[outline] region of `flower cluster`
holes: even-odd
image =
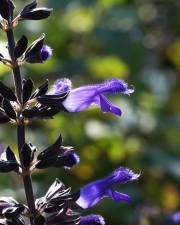
[[[22,20],[40,20],[49,17],[52,9],[37,6],[36,0],[31,3],[26,5],[14,19],[14,4],[12,0],[0,0],[0,28],[7,33],[9,56],[8,60],[0,52],[0,62],[12,68],[15,87],[15,93],[0,80],[0,123],[14,123],[17,127],[17,141],[19,158],[9,146],[0,150],[0,173],[14,172],[22,177],[27,200],[27,206],[19,203],[14,199],[10,197],[4,197],[0,198],[0,225],[25,225],[26,221],[25,217],[29,218],[31,225],[73,225],[77,224],[84,225],[104,225],[105,222],[102,216],[93,214],[85,216],[81,216],[81,211],[94,206],[100,202],[105,197],[117,202],[125,201],[130,202],[131,198],[127,194],[116,191],[114,186],[139,179],[140,175],[125,167],[119,167],[107,177],[92,182],[88,184],[76,191],[72,191],[71,188],[67,188],[57,177],[43,197],[39,198],[34,201],[33,189],[31,181],[31,175],[34,171],[54,167],[61,169],[70,169],[80,162],[80,158],[73,147],[69,146],[64,146],[61,134],[54,143],[45,149],[40,151],[31,143],[25,141],[25,125],[29,123],[34,119],[52,119],[56,114],[61,112],[68,113],[75,113],[83,111],[94,105],[98,105],[103,113],[111,113],[117,116],[121,116],[122,112],[120,108],[109,101],[106,96],[110,94],[121,94],[130,95],[134,92],[134,88],[129,88],[127,83],[121,80],[115,78],[107,80],[101,83],[73,88],[70,80],[66,78],[59,79],[49,88],[48,80],[34,90],[34,84],[31,78],[26,79],[22,79],[19,68],[25,63],[42,63],[49,59],[52,54],[52,50],[48,45],[44,44],[45,34],[41,35],[38,39],[34,40],[32,44],[28,45],[28,38],[24,35],[16,42],[14,39],[13,30]]]

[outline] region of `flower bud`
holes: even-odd
[[[44,42],[45,34],[43,34],[43,35],[33,42],[28,48],[25,52],[24,54],[23,61],[25,61],[29,63],[42,63],[48,59],[49,59],[52,54],[52,50],[49,46],[45,45],[44,46]]]
[[[52,50],[49,46],[45,45],[43,45],[42,48],[37,50],[38,51],[33,52],[30,54],[29,55],[25,60],[27,61],[25,62],[32,63],[42,63],[49,59],[50,58],[52,54]]]
[[[51,57],[52,53],[52,49],[47,45],[43,45],[43,46],[41,50],[41,55],[42,61],[45,61]]]

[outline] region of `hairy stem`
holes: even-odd
[[[27,202],[31,215],[30,219],[31,225],[34,225],[34,220],[36,212],[35,207],[33,189],[31,180],[31,176],[25,173],[26,172],[24,168],[22,172],[26,175],[23,175],[23,180],[24,186]],[[20,162],[23,167],[23,164],[21,152],[22,147],[25,143],[25,130],[24,119],[21,113],[20,113],[16,116],[18,116],[18,121],[20,121],[20,123],[17,127],[17,139]],[[22,82],[20,70],[19,66],[16,65],[13,69],[14,84],[17,98],[21,108],[23,107],[22,94]],[[15,43],[13,31],[11,28],[8,32],[7,30],[8,47],[9,53],[13,64],[15,65],[15,61],[14,54]]]

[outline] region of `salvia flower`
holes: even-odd
[[[44,150],[38,155],[37,160],[38,158],[38,163],[36,164],[36,168],[40,169],[44,169],[50,167],[63,167],[67,169],[69,169],[74,166],[80,162],[80,158],[79,157],[75,152],[73,147],[69,146],[62,146],[62,138],[60,135],[57,140],[50,146]]]
[[[73,151],[68,151],[66,152],[61,156],[58,157],[56,162],[55,162],[54,166],[57,167],[63,166],[64,168],[69,169],[80,162],[80,159],[78,155]]]
[[[44,169],[50,167],[54,167],[58,168],[63,167],[66,169],[70,169],[74,166],[80,162],[80,159],[78,155],[73,151],[68,151],[70,152],[65,152],[65,153],[61,155],[57,155],[56,157],[50,157],[46,159],[42,160],[41,160],[36,164],[36,168],[40,169]]]
[[[24,53],[23,61],[25,61],[29,63],[42,63],[51,57],[52,53],[52,49],[48,46],[44,44],[44,42],[45,34],[42,35],[30,45]]]
[[[127,83],[121,80],[117,79],[111,79],[107,80],[104,82],[99,84],[83,86],[78,88],[72,89],[71,88],[71,81],[68,79],[60,79],[56,81],[52,87],[51,91],[48,93],[51,95],[59,95],[65,92],[68,92],[67,98],[62,102],[60,102],[60,106],[62,103],[64,107],[67,111],[72,112],[78,112],[83,111],[90,107],[90,106],[94,104],[99,105],[104,113],[109,112],[119,116],[121,115],[121,111],[120,108],[115,105],[112,104],[105,96],[105,95],[110,94],[120,94],[118,93],[130,95],[134,92],[134,90],[128,87]]]
[[[115,201],[124,201],[129,202],[131,198],[127,195],[113,190],[113,186],[116,184],[121,184],[138,179],[140,175],[135,173],[129,169],[127,168],[121,167],[117,169],[111,174],[111,175],[103,179],[101,179],[86,185],[80,189],[80,196],[77,200],[76,202],[80,207],[84,209],[92,207],[98,203],[99,201],[105,197],[108,197]]]
[[[41,48],[38,50],[34,52],[31,52],[27,58],[26,57],[26,62],[31,63],[40,63],[44,62],[50,58],[52,54],[52,49],[47,45],[43,45],[42,48]]]
[[[105,223],[104,218],[100,215],[95,215],[91,214],[93,215],[83,216],[80,218],[80,225],[105,225]]]

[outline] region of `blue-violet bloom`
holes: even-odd
[[[80,221],[80,225],[94,225],[92,224],[97,225],[105,225],[105,223],[104,218],[100,215],[95,215],[91,214],[93,215],[81,216]]]
[[[128,84],[123,81],[124,80],[114,79],[116,78],[107,80],[104,82],[99,84],[83,86],[78,88],[72,89],[71,88],[71,81],[68,79],[63,78],[65,79],[60,79],[56,81],[52,87],[51,91],[48,93],[51,95],[59,95],[65,92],[68,92],[68,95],[66,99],[62,102],[61,102],[67,111],[72,112],[79,112],[85,110],[94,104],[99,105],[104,113],[109,112],[119,116],[122,114],[120,108],[115,105],[114,105],[104,96],[107,94],[118,94],[118,93],[130,95],[134,92],[134,88],[128,88]]]
[[[63,155],[59,157],[58,158],[55,164],[56,165],[57,163],[57,165],[62,163],[62,165],[63,165],[65,169],[69,169],[74,166],[80,162],[80,157],[74,152],[68,151],[70,152],[65,152],[64,155]]]
[[[121,184],[138,179],[140,175],[135,173],[129,169],[127,168],[121,167],[117,169],[116,169],[111,175],[103,179],[98,180],[93,182],[86,185],[80,189],[80,195],[76,202],[80,207],[84,209],[92,207],[98,203],[99,201],[105,197],[110,197],[112,200],[117,201],[124,201],[129,202],[131,198],[127,195],[113,190],[113,186],[116,184]]]
[[[47,45],[43,45],[43,46],[41,50],[41,55],[42,61],[45,61],[49,59],[52,55],[52,49]]]
[[[33,50],[35,49],[32,46],[32,49],[27,52],[29,53],[25,53],[25,57],[24,60],[29,63],[42,63],[49,59],[52,55],[52,49],[47,45],[42,45],[42,47],[38,49]]]

